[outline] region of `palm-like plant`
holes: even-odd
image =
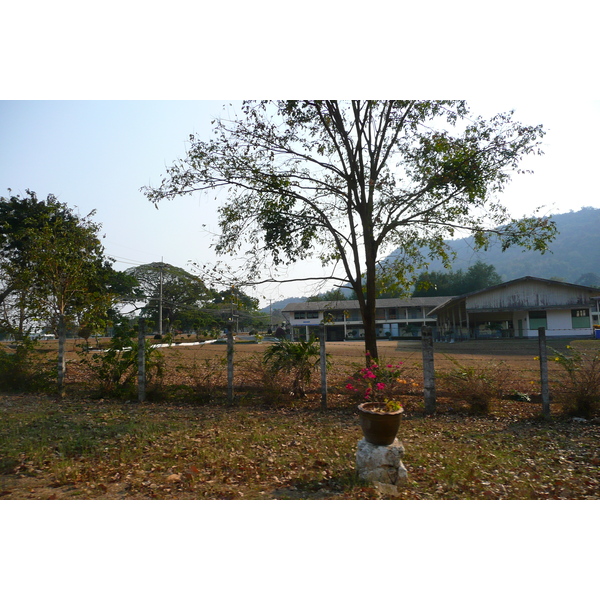
[[[319,366],[320,358],[320,349],[313,336],[307,341],[294,342],[284,339],[268,348],[263,355],[263,362],[272,373],[282,372],[291,374],[293,379],[291,394],[297,397],[306,397],[306,386],[309,382],[313,371]]]

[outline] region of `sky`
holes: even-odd
[[[211,247],[218,232],[217,211],[218,200],[214,196],[194,195],[161,202],[157,210],[139,188],[159,185],[167,167],[177,159],[185,156],[189,135],[195,133],[206,139],[210,138],[214,116],[231,114],[237,103],[224,100],[191,101],[109,100],[0,100],[0,195],[24,194],[26,189],[34,190],[41,199],[51,193],[84,216],[95,209],[94,221],[102,224],[103,243],[107,254],[115,259],[114,268],[122,270],[145,263],[162,261],[195,272],[193,264],[210,265],[219,260],[236,264],[236,259],[216,256]],[[523,165],[534,170],[533,175],[517,175],[500,199],[515,217],[530,215],[540,206],[545,206],[541,214],[556,214],[589,206],[600,208],[600,193],[596,184],[598,155],[597,142],[600,137],[600,100],[579,100],[576,111],[566,111],[563,101],[521,99],[507,100],[467,99],[473,110],[487,116],[510,109],[515,109],[515,118],[527,124],[543,124],[547,133],[543,140],[544,156],[528,157]],[[310,295],[319,289],[316,283],[268,284],[248,289],[248,293],[259,298],[261,307],[288,297]],[[287,271],[289,278],[312,276],[323,271],[317,261],[305,261]]]

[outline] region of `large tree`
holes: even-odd
[[[187,156],[170,167],[160,186],[143,190],[153,203],[202,190],[228,189],[228,198],[219,209],[221,233],[216,249],[223,254],[245,251],[249,259],[249,277],[256,277],[270,256],[276,267],[317,255],[324,265],[341,265],[343,273],[330,278],[351,285],[357,296],[364,322],[366,351],[373,357],[377,356],[375,310],[377,279],[397,281],[407,291],[416,270],[425,265],[428,254],[448,260],[449,250],[445,241],[458,231],[473,233],[477,247],[484,247],[496,236],[505,248],[512,244],[543,251],[555,232],[553,224],[542,218],[512,219],[497,199],[526,154],[539,151],[539,141],[544,133],[541,126],[526,126],[514,121],[512,113],[500,114],[488,120],[473,115],[464,101],[246,101],[239,116],[232,120],[216,119],[213,140],[204,141],[191,136]],[[386,264],[386,274],[378,264],[386,249],[401,248],[398,258]]]
[[[103,248],[98,236],[100,226],[90,220],[94,213],[81,217],[51,194],[44,200],[39,200],[34,192],[27,190],[26,197],[14,196],[0,199],[0,262],[4,279],[0,302],[7,302],[11,296],[16,298],[19,312],[19,332],[24,333],[23,314],[30,323],[34,321],[50,324],[59,335],[58,387],[62,390],[65,374],[65,344],[67,325],[72,324],[93,324],[104,316],[115,301],[114,289],[122,283],[121,278],[114,276],[110,261],[105,258]]]
[[[199,277],[187,272],[183,269],[163,262],[154,262],[129,269],[125,272],[137,280],[142,293],[140,299],[144,304],[141,315],[150,319],[158,326],[170,331],[173,324],[177,321],[181,322],[182,327],[191,329],[191,323],[196,320],[202,320],[203,313],[202,309],[212,298],[211,292]]]

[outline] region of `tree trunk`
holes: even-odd
[[[60,396],[64,395],[64,381],[66,369],[66,358],[65,354],[66,344],[66,328],[64,315],[60,314],[58,321],[58,371],[57,375],[58,385],[58,389]]]
[[[367,304],[362,315],[365,337],[365,348],[367,367],[373,361],[377,361],[378,355],[375,316],[375,306]]]
[[[373,246],[374,244],[372,240],[365,239],[366,287],[364,302],[361,306],[365,336],[365,344],[367,363],[367,367],[372,362],[378,359],[376,324],[376,298],[377,294],[376,283],[376,251]],[[372,237],[372,228],[366,225],[364,228],[366,238],[369,231]]]

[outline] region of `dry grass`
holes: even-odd
[[[344,391],[344,382],[353,369],[363,364],[362,346],[352,343],[328,344],[334,362],[329,377],[329,409],[321,412],[317,376],[308,398],[300,402],[286,396],[285,373],[278,382],[266,378],[259,362],[264,345],[236,345],[236,406],[227,406],[223,398],[225,346],[174,346],[164,351],[168,374],[160,397],[142,405],[92,396],[76,354],[70,354],[68,398],[13,395],[0,397],[0,494],[4,499],[35,498],[122,498],[197,499],[208,498],[253,499],[265,498],[362,499],[382,497],[378,491],[354,478],[355,447],[362,436],[355,410],[356,401]],[[421,394],[403,396],[406,410],[399,435],[406,448],[405,461],[410,480],[398,497],[405,499],[531,499],[562,498],[595,499],[600,498],[599,457],[600,425],[591,421],[574,421],[561,416],[555,405],[551,421],[543,421],[539,404],[499,398],[491,399],[488,415],[470,416],[466,401],[440,393],[437,415],[426,417]],[[442,351],[464,364],[485,364],[501,360],[508,365],[513,379],[508,386],[527,393],[535,391],[537,366],[531,347],[502,345],[495,347],[483,343],[470,355],[467,343],[437,347],[436,368],[443,368]],[[404,362],[408,372],[418,377],[421,359],[419,343],[382,343],[382,357]]]

